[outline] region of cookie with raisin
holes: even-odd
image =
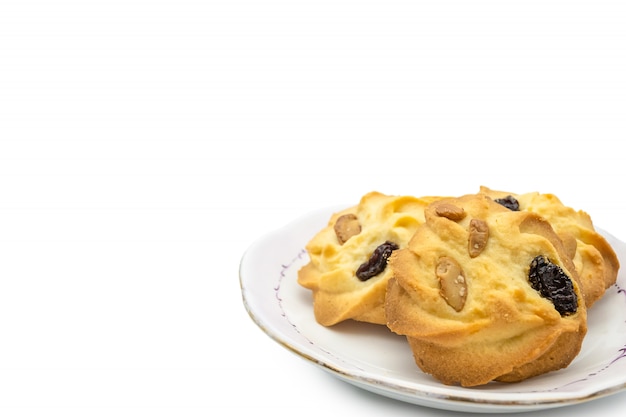
[[[387,326],[395,333],[406,336],[418,368],[445,383],[472,387],[493,381],[514,382],[567,367],[578,354],[587,329],[586,310],[576,269],[561,240],[546,219],[532,212],[509,210],[485,195],[475,194],[433,202],[425,210],[425,223],[419,227],[406,248],[394,252],[389,261],[392,277],[388,282],[386,301]]]
[[[587,308],[591,307],[596,302],[603,297],[606,289],[615,284],[620,265],[617,255],[606,239],[596,230],[589,214],[581,210],[576,210],[563,204],[559,198],[553,194],[534,192],[519,194],[503,191],[498,191],[482,186],[479,192],[492,198],[497,202],[512,210],[534,212],[547,219],[564,243],[568,253],[573,260],[579,275]]]
[[[391,253],[407,245],[418,226],[424,222],[424,209],[435,197],[392,196],[376,192],[370,192],[362,197],[357,205],[333,214],[325,227],[312,237],[306,246],[310,261],[298,271],[298,283],[311,291],[313,299],[313,309],[316,320],[325,327],[347,320],[353,320],[384,325],[386,321],[384,306],[387,280],[391,277],[386,263]]]

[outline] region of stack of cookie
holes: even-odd
[[[579,352],[587,330],[587,311],[616,280],[619,262],[611,246],[594,228],[589,215],[565,206],[555,195],[538,193],[516,194],[481,187],[478,193],[455,197],[432,197],[390,196],[375,192],[365,195],[357,205],[332,216],[328,224],[306,246],[311,260],[298,272],[298,283],[312,291],[314,315],[320,324],[330,326],[347,319],[385,325],[395,333],[406,336],[418,367],[444,383],[475,387],[493,381],[513,382],[567,367]]]

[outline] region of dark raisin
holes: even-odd
[[[511,195],[509,195],[503,198],[500,198],[493,200],[497,203],[513,211],[519,211],[520,209],[518,200]]]
[[[393,251],[399,249],[398,245],[390,241],[386,241],[375,249],[368,261],[359,266],[356,272],[356,276],[362,281],[366,281],[382,272],[386,267],[388,258],[389,258]]]
[[[576,312],[578,300],[571,280],[559,266],[553,263],[544,256],[541,255],[534,258],[530,265],[529,275],[528,277],[532,288],[539,292],[541,296],[552,301],[557,311],[563,316],[567,316]]]

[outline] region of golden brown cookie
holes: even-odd
[[[603,236],[595,230],[592,220],[586,212],[565,206],[555,195],[535,192],[517,194],[509,192],[492,190],[482,185],[480,192],[500,202],[505,205],[517,203],[517,210],[533,212],[538,214],[547,219],[564,243],[568,253],[573,260],[579,275],[587,308],[591,306],[604,295],[606,289],[615,283],[620,265],[616,254],[611,246]]]
[[[445,383],[475,386],[495,380],[512,382],[566,367],[578,354],[587,329],[586,309],[575,268],[560,239],[546,220],[534,213],[511,211],[484,195],[478,194],[436,201],[425,209],[425,223],[418,229],[407,247],[393,253],[388,264],[394,277],[389,280],[386,298],[387,325],[395,333],[406,336],[418,367]]]
[[[392,196],[372,191],[362,197],[359,204],[332,215],[326,227],[314,236],[306,246],[310,261],[298,271],[298,283],[312,292],[315,318],[322,325],[328,326],[350,319],[378,324],[385,324],[384,302],[387,282],[390,276],[387,266],[387,259],[390,253],[397,248],[405,247],[417,228],[424,220],[424,209],[435,197],[418,198],[407,196]]]

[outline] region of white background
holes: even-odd
[[[374,189],[388,194],[448,195],[474,192],[480,184],[519,192],[538,191],[556,193],[567,205],[589,212],[596,224],[626,239],[623,141],[626,134],[626,7],[622,1],[419,1],[281,0],[267,1],[113,0],[55,1],[3,0],[0,4],[0,416],[208,416],[258,414],[281,416],[345,415],[364,416],[455,415],[375,396],[333,378],[272,341],[252,322],[242,303],[238,274],[240,256],[255,239],[317,208],[353,202]],[[541,413],[546,416],[611,415],[626,407],[626,392],[598,401]]]

